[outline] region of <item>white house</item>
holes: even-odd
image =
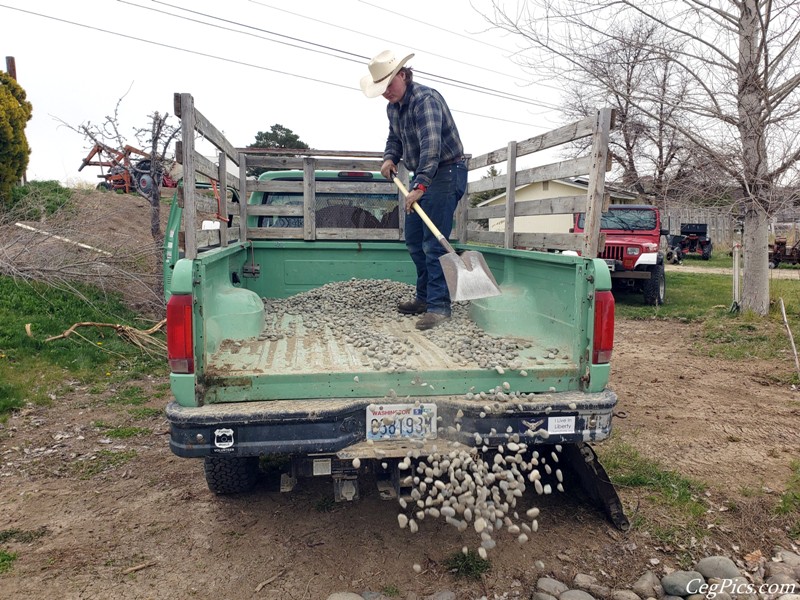
[[[573,196],[588,193],[588,183],[585,179],[563,180],[558,179],[531,183],[516,188],[515,197],[517,202],[550,199],[548,198]],[[516,217],[514,223],[514,231],[520,233],[568,233],[573,226],[573,216],[569,214],[557,214]],[[611,197],[611,204],[629,204],[641,202],[634,194],[606,188]],[[480,207],[486,206],[503,205],[507,201],[505,192],[479,204]],[[505,231],[505,218],[489,218],[489,231]]]

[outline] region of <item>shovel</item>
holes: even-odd
[[[500,295],[501,292],[481,253],[474,251],[464,251],[460,257],[416,201],[412,207],[448,253],[439,257],[449,292],[452,301],[464,301]],[[393,180],[404,196],[408,196],[409,192],[400,179],[395,176]]]

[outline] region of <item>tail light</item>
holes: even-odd
[[[173,373],[189,374],[194,373],[192,320],[192,296],[187,294],[173,294],[170,298],[167,305],[167,350],[170,369]]]
[[[611,291],[601,291],[596,293],[595,300],[594,325],[594,336],[592,364],[609,364],[613,348],[614,336],[614,313],[615,305],[614,298]]]

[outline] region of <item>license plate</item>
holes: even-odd
[[[615,271],[615,260],[613,259],[605,259],[606,264],[607,264],[609,269],[611,272]]]
[[[385,440],[405,438],[418,439],[430,439],[436,437],[437,425],[437,412],[436,405],[432,403],[422,404],[370,404],[366,410],[366,428],[367,440]]]

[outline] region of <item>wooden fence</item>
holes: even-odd
[[[681,224],[694,223],[703,223],[708,225],[708,234],[713,244],[723,246],[731,246],[736,236],[735,232],[736,220],[730,209],[726,208],[670,208],[662,212],[662,219],[670,231],[670,236],[680,234]]]
[[[190,94],[174,94],[175,114],[181,118],[182,138],[176,149],[178,160],[183,166],[183,186],[178,190],[183,204],[185,257],[195,258],[204,241],[197,230],[198,222],[210,213],[220,227],[213,232],[219,245],[226,246],[229,242],[262,239],[295,239],[404,240],[404,199],[391,183],[382,179],[366,185],[343,182],[315,181],[315,171],[321,169],[345,171],[379,171],[382,153],[360,153],[343,151],[293,150],[294,156],[270,156],[260,152],[234,147],[219,129],[194,107],[194,100]],[[506,188],[506,205],[472,208],[462,199],[455,215],[456,224],[452,237],[460,242],[488,243],[507,248],[521,247],[580,251],[585,256],[596,256],[603,250],[604,238],[599,229],[601,212],[607,208],[610,198],[605,189],[605,173],[611,168],[608,141],[614,118],[613,110],[604,107],[594,115],[521,142],[511,142],[505,147],[467,160],[468,170],[473,171],[505,163],[505,174],[468,183],[466,194],[499,188]],[[317,193],[348,193],[397,194],[398,224],[392,228],[350,228],[317,226]],[[514,217],[548,214],[570,214],[586,212],[586,227],[582,233],[519,233],[514,231]],[[518,186],[553,179],[588,175],[588,193],[569,197],[558,197],[516,202],[515,191]],[[587,137],[591,138],[591,151],[585,156],[526,169],[517,169],[517,158],[566,144]],[[305,174],[299,181],[255,180],[247,177],[248,167],[272,169],[297,169]],[[197,197],[196,180],[198,174],[220,182],[219,190],[234,189],[242,201],[235,203],[222,192],[212,199]],[[247,204],[252,193],[290,193],[303,201],[291,206],[276,206],[264,203]],[[477,231],[468,227],[469,221],[492,217],[505,217],[505,230],[501,232]],[[219,159],[216,164],[195,151],[195,139],[204,138],[219,150]],[[268,218],[289,218],[301,226],[263,227],[259,224]],[[224,215],[236,215],[229,224]],[[401,180],[405,171],[401,163]]]

